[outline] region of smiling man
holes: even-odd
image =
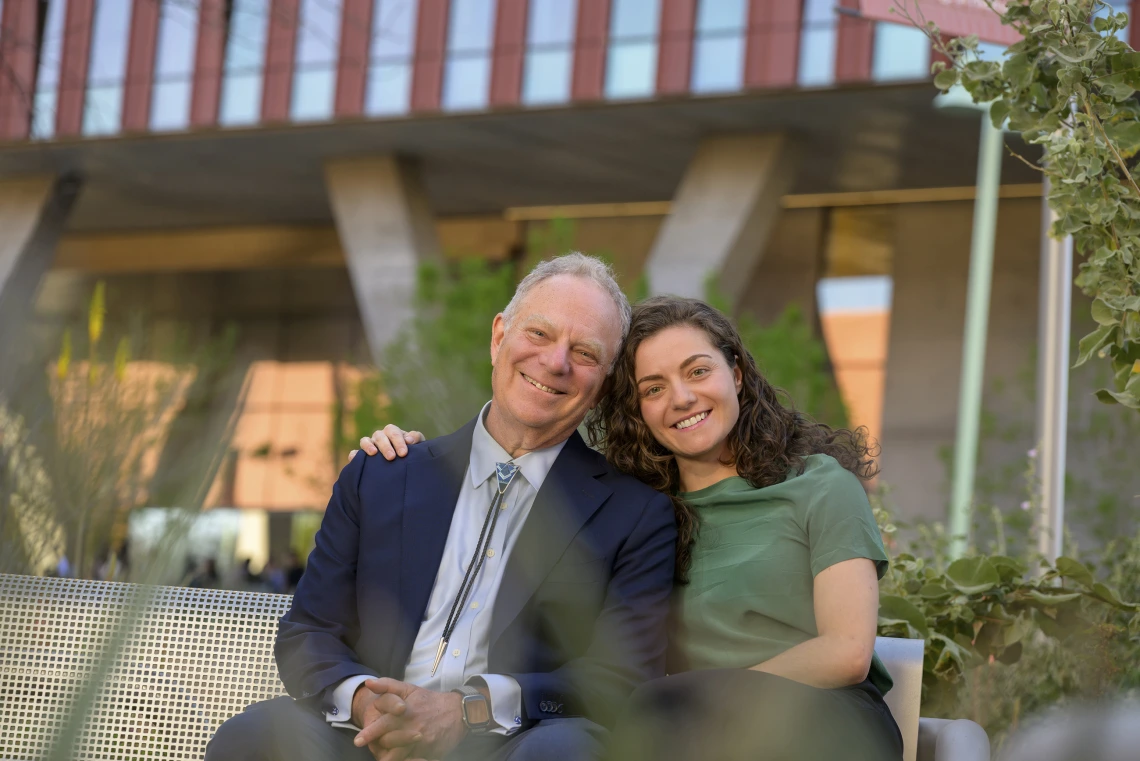
[[[492,398],[474,421],[393,461],[358,454],[340,474],[291,609],[280,622],[275,657],[289,696],[254,705],[219,728],[207,751],[207,759],[478,759],[580,761],[600,757],[608,723],[636,685],[664,674],[665,620],[673,576],[676,531],[670,500],[634,479],[618,474],[575,431],[600,396],[630,322],[630,306],[602,261],[576,253],[541,263],[522,281],[510,303],[491,325]]]

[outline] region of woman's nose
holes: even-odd
[[[673,406],[678,409],[684,409],[692,405],[696,400],[696,395],[684,384],[680,384],[675,387],[673,398]]]

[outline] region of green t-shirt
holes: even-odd
[[[857,557],[875,561],[880,579],[889,565],[868,499],[857,477],[826,454],[807,456],[805,472],[759,490],[740,477],[729,477],[705,489],[679,495],[698,509],[702,525],[694,549],[689,584],[676,588],[669,670],[752,667],[818,635],[813,606],[814,576],[834,564]],[[884,694],[893,683],[877,655],[872,662],[869,679]]]

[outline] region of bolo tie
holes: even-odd
[[[461,587],[456,596],[441,637],[431,673],[434,676],[479,574],[486,556],[506,491],[519,469],[513,462],[495,464],[497,488],[484,521],[475,552],[466,570]]]

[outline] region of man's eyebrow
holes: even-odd
[[[682,362],[680,366],[682,370],[700,358],[712,359],[711,355],[703,353],[699,353],[691,356]],[[640,384],[645,381],[650,380],[664,380],[663,376],[659,374],[654,374],[645,376],[637,380],[636,383]]]

